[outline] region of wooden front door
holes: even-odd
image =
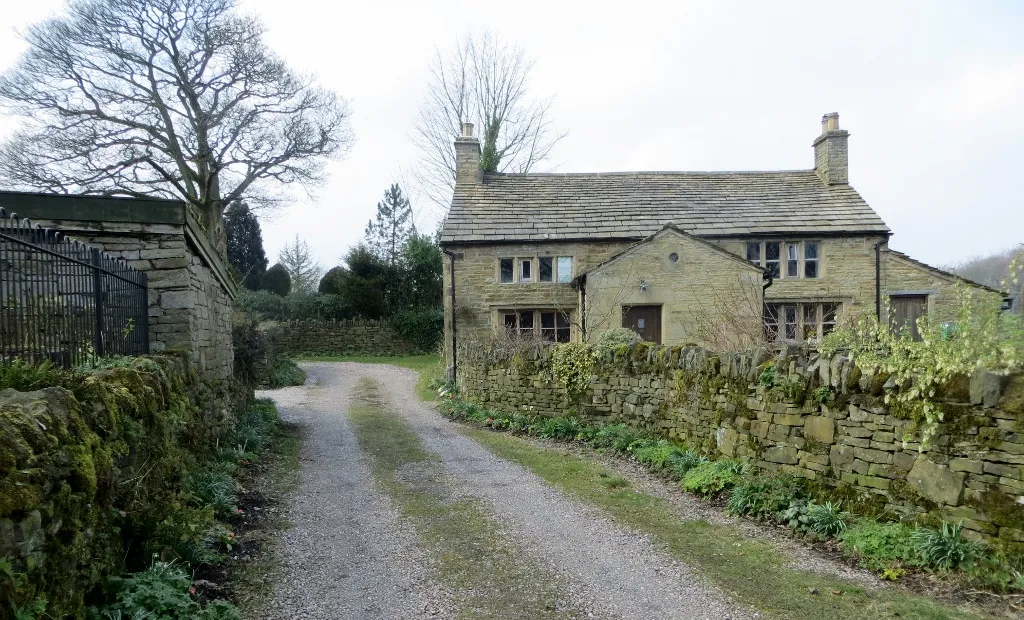
[[[922,340],[916,321],[927,313],[927,295],[899,295],[890,297],[890,328],[897,333],[906,328],[916,342]]]
[[[622,326],[630,329],[638,333],[644,341],[661,344],[661,306],[644,305],[646,306],[623,306],[623,313]]]

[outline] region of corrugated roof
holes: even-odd
[[[555,174],[486,174],[481,184],[457,184],[451,209],[442,232],[441,243],[541,241],[545,240],[642,238],[654,234],[669,222],[696,236],[736,236],[782,234],[888,233],[890,229],[850,185],[828,186],[811,170],[756,172],[650,172]]]

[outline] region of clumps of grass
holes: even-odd
[[[624,477],[607,474],[609,473],[602,472],[599,476],[599,482],[604,486],[611,489],[621,489],[629,486],[629,483]]]
[[[926,528],[921,528],[913,532],[910,537],[923,563],[927,566],[942,570],[949,570],[964,567],[973,562],[975,558],[981,555],[985,545],[968,539],[963,536],[963,522],[955,524],[943,521],[939,530],[933,530]]]
[[[852,515],[848,512],[841,511],[841,504],[827,501],[822,504],[810,503],[807,508],[807,526],[810,531],[816,534],[834,538],[846,530],[848,522]]]

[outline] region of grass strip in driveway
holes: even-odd
[[[454,602],[461,618],[574,618],[586,616],[567,602],[567,587],[562,579],[526,555],[505,537],[478,500],[458,495],[445,479],[437,457],[426,450],[417,434],[403,419],[385,408],[376,382],[365,379],[360,382],[349,415],[360,447],[368,457],[375,481],[414,526],[434,562],[440,583],[453,593]]]
[[[664,499],[631,490],[627,485],[609,483],[615,476],[599,463],[552,448],[543,447],[517,437],[463,426],[463,432],[500,457],[520,464],[561,490],[603,509],[621,525],[653,536],[672,556],[705,576],[708,580],[747,604],[755,606],[767,618],[850,620],[866,618],[879,619],[920,619],[924,620],[984,618],[891,587],[869,591],[827,575],[786,567],[787,558],[770,543],[745,536],[738,527],[714,525],[704,521],[681,520]]]

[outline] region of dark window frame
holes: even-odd
[[[498,282],[501,284],[510,284],[515,282],[515,259],[508,257],[499,258],[498,275]],[[506,272],[505,268],[507,263],[508,269],[508,279],[506,279]]]

